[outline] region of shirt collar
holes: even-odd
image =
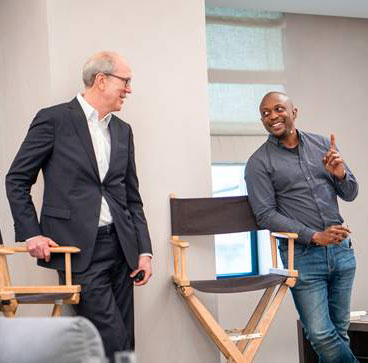
[[[112,114],[108,113],[102,120],[98,121],[98,111],[91,106],[85,99],[80,92],[79,94],[78,92],[77,98],[78,102],[79,102],[86,117],[87,121],[96,122],[100,122],[100,126],[101,124],[107,128],[111,120]]]
[[[268,142],[269,141],[274,144],[278,146],[282,146],[282,143],[280,143],[279,139],[274,136],[273,134],[269,134],[268,138]],[[304,140],[303,141],[304,135],[305,134],[301,131],[297,129],[296,128],[296,132],[297,132],[300,144],[303,144]]]

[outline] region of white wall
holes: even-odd
[[[30,122],[38,110],[43,106],[49,104],[50,94],[48,47],[46,8],[46,1],[25,2],[8,0],[0,2],[0,70],[1,74],[0,93],[0,107],[1,111],[0,130],[1,159],[0,163],[0,227],[6,244],[14,241],[13,223],[5,192],[5,175],[24,137]],[[20,284],[27,283],[32,284],[41,279],[46,284],[56,282],[56,274],[48,275],[43,270],[36,267],[33,259],[23,255],[9,259],[10,268],[15,271],[14,281]],[[51,307],[36,307],[30,305],[19,311],[25,315],[38,315],[41,310],[49,313]],[[39,179],[38,185],[33,189],[34,203],[39,207],[41,199],[42,178]]]
[[[208,114],[204,8],[204,2],[195,0],[166,0],[148,1],[109,0],[102,3],[95,0],[64,1],[50,0],[18,1],[5,0],[0,4],[1,68],[1,143],[2,147],[0,195],[1,207],[1,227],[7,244],[12,242],[13,236],[12,222],[5,196],[4,177],[33,116],[40,107],[69,100],[81,89],[81,66],[92,53],[104,49],[117,51],[124,55],[133,68],[133,91],[119,116],[131,123],[135,134],[136,156],[140,184],[154,249],[153,276],[149,285],[135,290],[136,312],[136,337],[139,362],[217,362],[220,356],[214,346],[203,332],[175,291],[170,279],[172,268],[172,259],[168,240],[170,235],[168,197],[169,192],[176,192],[178,196],[205,196],[211,193],[210,168],[210,147]],[[204,238],[191,248],[189,269],[191,277],[212,277],[215,272],[213,247]],[[22,256],[11,264],[15,282],[29,281],[30,271],[36,272],[33,259]],[[47,308],[21,306],[20,315],[46,315]],[[54,272],[38,269],[36,273],[40,282],[50,282],[56,279]],[[33,194],[37,205],[41,203],[42,189],[40,184]],[[210,309],[216,314],[216,297],[206,297]]]

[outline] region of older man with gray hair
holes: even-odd
[[[70,102],[43,109],[36,115],[6,177],[7,194],[14,220],[16,241],[26,241],[30,254],[38,259],[38,264],[48,268],[57,269],[61,279],[64,279],[63,263],[58,256],[50,256],[50,247],[57,245],[75,245],[82,251],[73,258],[73,282],[82,286],[81,301],[76,307],[76,312],[92,321],[101,333],[108,357],[112,357],[115,351],[134,350],[133,279],[137,285],[145,285],[151,276],[151,264],[152,250],[147,224],[139,191],[135,163],[133,137],[131,127],[112,113],[121,110],[127,95],[131,93],[131,69],[119,54],[111,52],[101,52],[92,56],[86,63],[83,70],[84,91]],[[44,193],[40,221],[37,216],[30,192],[41,169],[44,177]]]

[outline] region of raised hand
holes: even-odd
[[[343,179],[344,178],[346,173],[343,160],[340,154],[337,150],[335,138],[334,134],[331,134],[330,147],[326,155],[323,159],[323,162],[326,169],[329,172],[339,179]]]

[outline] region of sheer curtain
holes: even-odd
[[[258,105],[263,95],[271,90],[283,91],[285,82],[282,43],[282,29],[285,23],[282,13],[249,11],[238,9],[206,7],[206,25],[210,111],[211,135],[255,135],[264,134],[263,127],[259,120]]]

